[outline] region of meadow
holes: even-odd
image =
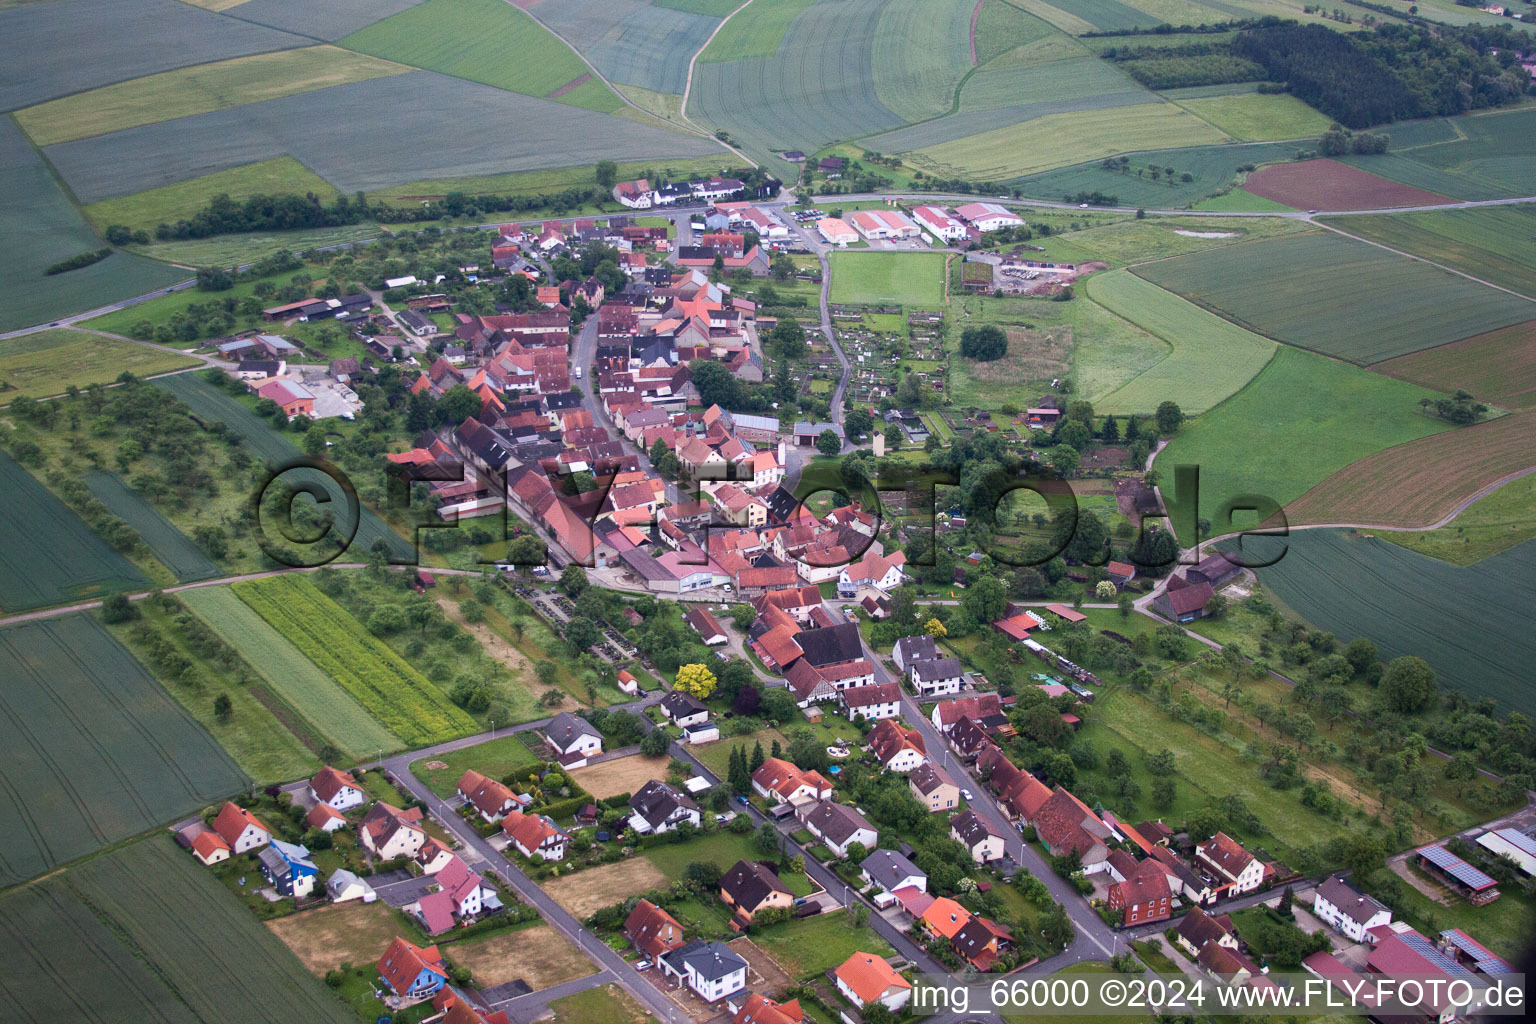
[[[1536,133],[1536,108],[1528,106],[1512,110],[1470,115],[1443,121],[1430,121],[1427,128],[1414,132],[1417,125],[1391,126],[1392,146],[1387,154],[1340,158],[1345,162],[1396,181],[1463,200],[1483,200],[1536,194],[1536,165],[1530,158],[1530,140]],[[1444,137],[1447,126],[1453,136],[1448,140]]]
[[[0,866],[0,887],[15,884],[242,789],[248,781],[224,751],[92,617],[80,614],[0,628],[0,677],[8,680],[0,704],[10,729],[6,760],[0,770],[0,820],[9,838]]]
[[[1010,179],[1060,166],[1158,146],[1193,146],[1221,142],[1227,137],[1205,122],[1172,104],[1158,103],[1045,116],[989,131],[949,144],[902,154],[910,163],[930,173],[990,181]]]
[[[1528,409],[1536,407],[1536,319],[1506,328],[1374,364],[1372,370],[1428,388],[1449,393],[1464,389],[1485,402],[1511,409]]]
[[[1439,269],[1336,234],[1306,233],[1256,241],[1135,267],[1134,273],[1260,334],[1354,362],[1370,363],[1437,345],[1530,318],[1531,303]]]
[[[1094,402],[1096,411],[1115,414],[1150,413],[1163,401],[1175,401],[1187,415],[1203,413],[1242,388],[1262,369],[1275,352],[1275,343],[1236,326],[1122,269],[1089,277],[1082,288],[1087,297],[1170,344],[1170,355],[1123,387]]]
[[[319,981],[205,869],[163,835],[132,844],[0,899],[0,950],[16,969],[0,984],[16,1021],[39,1024],[65,1019],[102,1020],[101,1008],[112,1006],[111,1018],[169,1024],[254,1024],[279,1019],[348,1024],[358,1019],[349,1007]]]
[[[158,560],[171,570],[180,583],[209,579],[220,575],[223,570],[195,543],[114,473],[98,470],[85,475],[84,480],[92,495],[136,531]]]
[[[696,156],[721,151],[713,141],[427,71],[415,71],[249,104],[48,147],[47,155],[81,201],[88,203],[156,188],[221,170],[289,155],[343,191],[368,190],[407,181],[592,164],[600,159],[651,160]],[[378,145],[379,119],[356,116],[359,110],[387,111],[390,137],[410,139],[411,145]],[[517,125],[517,131],[490,130],[497,126]],[[486,131],[465,130],[468,125],[486,126]]]
[[[610,80],[664,93],[681,93],[684,89],[689,59],[701,47],[719,22],[718,17],[629,0],[542,0],[528,10],[537,19],[572,44]]]
[[[39,147],[148,124],[371,78],[408,72],[409,67],[327,45],[321,45],[219,61],[143,77],[60,98],[16,112],[16,120]]]
[[[1239,174],[1238,167],[1292,159],[1297,148],[1291,143],[1267,143],[1247,146],[1214,146],[1131,152],[1127,171],[1105,169],[1098,160],[1022,177],[1006,182],[1026,196],[1054,201],[1081,191],[1098,191],[1117,196],[1122,204],[1159,210],[1189,206],[1230,186]],[[1180,174],[1175,180],[1163,177],[1156,181],[1136,171],[1145,169],[1149,163],[1175,167]],[[1181,173],[1190,173],[1192,181],[1183,183]]]
[[[1285,510],[1293,523],[1364,523],[1373,525],[1424,528],[1434,525],[1483,488],[1533,465],[1531,442],[1536,435],[1536,412],[1525,412],[1430,436],[1380,452],[1330,475]]]
[[[1379,538],[1458,567],[1472,565],[1484,558],[1536,537],[1536,474],[1528,474],[1502,486],[1479,499],[1463,511],[1450,523],[1436,530],[1410,532],[1402,531],[1382,531]]]
[[[343,39],[342,46],[384,58],[532,96],[546,96],[567,104],[610,113],[623,106],[621,99],[591,74],[578,55],[524,11],[502,0],[427,0]],[[551,95],[583,77],[582,83],[557,96]]]
[[[942,253],[871,253],[835,252],[830,255],[831,279],[830,301],[835,303],[891,304],[934,307],[942,304],[944,291],[943,276],[946,258]]]
[[[1398,214],[1383,214],[1333,219],[1330,224],[1348,233],[1399,249],[1536,298],[1536,206],[1508,206]]]
[[[520,734],[509,734],[502,737],[412,763],[410,767],[412,774],[423,781],[434,794],[447,799],[456,793],[458,783],[466,770],[473,769],[493,779],[503,779],[519,768],[538,764],[538,760]],[[427,763],[444,763],[446,768],[426,768]]]
[[[1272,589],[1277,598],[1318,628],[1334,633],[1341,644],[1363,635],[1376,641],[1383,661],[1409,654],[1421,656],[1434,668],[1443,686],[1459,689],[1473,699],[1491,695],[1503,709],[1536,714],[1536,699],[1529,684],[1529,667],[1536,656],[1536,633],[1530,631],[1528,609],[1518,596],[1528,592],[1531,573],[1536,570],[1536,543],[1526,542],[1465,567],[1451,565],[1377,538],[1339,530],[1312,530],[1289,535],[1284,556],[1273,567],[1257,570],[1260,581]]]
[[[0,392],[0,407],[21,396],[37,398],[62,394],[70,384],[82,388],[92,384],[109,384],[125,371],[143,377],[197,365],[198,360],[165,349],[69,330],[55,328],[0,341],[0,380],[5,386]]]
[[[0,332],[41,324],[64,315],[125,299],[183,280],[186,273],[121,251],[89,266],[57,275],[45,275],[45,269],[56,262],[103,247],[102,241],[94,234],[11,118],[0,120],[0,193],[8,197],[0,223],[8,243],[0,254]],[[0,345],[0,354],[10,348]]]
[[[291,574],[231,584],[233,592],[289,641],[315,665],[338,683],[381,723],[410,746],[420,746],[468,734],[476,729],[474,721],[415,669],[309,581]]]
[[[14,613],[146,587],[149,582],[141,571],[94,533],[83,520],[5,453],[0,452],[0,547],[0,609]]]
[[[1272,141],[1316,138],[1329,127],[1330,119],[1289,94],[1250,93],[1182,99],[1174,102],[1234,138],[1251,141]]]
[[[1216,536],[1233,529],[1218,514],[1224,502],[1243,494],[1259,494],[1285,506],[1337,470],[1386,448],[1449,429],[1449,424],[1421,413],[1418,401],[1436,394],[1295,348],[1281,346],[1268,364],[1248,386],[1175,434],[1154,463],[1166,480],[1171,480],[1173,467],[1183,464],[1200,467],[1199,516],[1212,520]],[[1190,500],[1165,484],[1163,493],[1172,513]]]
[[[114,198],[88,203],[81,210],[99,232],[112,224],[153,232],[160,223],[175,225],[177,221],[190,218],[205,208],[213,196],[224,193],[239,202],[253,195],[314,194],[326,203],[333,200],[340,192],[332,185],[291,156],[278,156]],[[377,226],[370,226],[369,235],[377,234]],[[243,243],[248,236],[241,236],[238,242]]]
[[[301,714],[313,728],[354,759],[360,760],[381,751],[399,750],[403,742],[378,721],[334,679],[323,672],[292,643],[235,594],[230,587],[220,586],[183,591],[179,596],[185,605],[246,659],[260,673],[272,690]]]

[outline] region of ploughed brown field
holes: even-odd
[[[1327,158],[1267,166],[1250,175],[1244,187],[1248,192],[1302,210],[1340,211],[1441,204],[1454,201],[1446,197],[1381,177],[1353,166]]]
[[[1284,509],[1291,524],[1354,523],[1376,526],[1426,528],[1453,512],[1457,506],[1493,483],[1536,464],[1536,412],[1527,411],[1402,444],[1356,462],[1330,475]]]
[[[1459,389],[1467,391],[1483,401],[1511,409],[1536,409],[1536,320],[1526,322],[1373,364],[1371,370],[1425,387],[1449,393]]]

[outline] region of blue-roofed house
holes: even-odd
[[[280,894],[298,899],[306,897],[312,892],[319,869],[309,858],[309,849],[274,839],[258,853],[258,859],[262,873]]]

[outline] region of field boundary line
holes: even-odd
[[[746,0],[722,19],[689,60],[685,85],[681,100],[680,115],[685,123],[699,132],[708,136],[749,162],[755,168],[761,166],[734,146],[719,139],[693,122],[687,113],[687,109],[696,66],[698,59],[709,46],[722,28],[738,13],[749,5],[753,0]]]
[[[1349,233],[1343,229],[1314,218],[1311,222],[1327,230],[1348,238],[1363,242],[1384,250],[1425,264],[1530,302],[1536,303],[1536,298],[1454,268],[1406,251],[1397,249],[1380,242]]]

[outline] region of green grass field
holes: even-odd
[[[1170,209],[1190,206],[1228,187],[1239,177],[1239,167],[1292,160],[1296,151],[1294,143],[1264,143],[1241,146],[1216,145],[1128,153],[1128,170],[1108,170],[1097,160],[1033,174],[1007,182],[1026,196],[1056,201],[1081,191],[1097,191],[1117,196],[1123,205],[1143,206],[1149,209]],[[1165,176],[1155,181],[1145,174],[1148,165],[1173,166],[1179,174],[1171,180]],[[1182,182],[1182,173],[1190,173],[1191,182]]]
[[[294,252],[378,238],[387,232],[375,223],[366,223],[329,228],[304,229],[286,232],[258,232],[214,236],[202,239],[155,241],[147,245],[134,245],[129,248],[134,254],[190,268],[209,266],[234,266],[257,260],[285,250]]]
[[[21,1024],[44,1024],[62,1019],[99,1020],[102,1008],[111,1006],[111,1019],[189,1024],[205,1021],[252,1024],[280,1019],[351,1024],[359,1019],[342,999],[329,990],[208,871],[163,835],[139,841],[0,899],[0,953],[19,968],[13,978],[46,977],[49,984],[7,984],[8,1018]]]
[[[170,71],[67,96],[16,112],[17,121],[39,147],[138,126],[372,78],[407,72],[410,68],[332,46],[324,45],[255,55]]]
[[[368,54],[518,92],[609,113],[623,106],[622,100],[594,76],[574,51],[522,10],[502,0],[427,0],[344,38],[340,45]],[[585,75],[587,80],[558,96],[550,95]]]
[[[81,208],[87,219],[100,231],[113,224],[154,232],[156,225],[189,218],[207,206],[212,197],[223,192],[239,202],[255,194],[314,193],[327,203],[338,194],[338,190],[294,158],[284,156],[206,175],[125,196],[87,204]]]
[[[1436,530],[1411,532],[1382,531],[1377,535],[1382,539],[1444,562],[1459,566],[1468,566],[1536,536],[1536,473],[1511,482],[1481,498],[1459,514],[1453,522]]]
[[[663,844],[647,848],[642,854],[673,881],[681,879],[688,863],[696,861],[712,861],[723,870],[727,870],[739,860],[760,858],[761,854],[754,846],[751,834],[740,835],[726,831],[719,832],[674,844]]]
[[[0,772],[0,820],[9,838],[0,867],[0,886],[15,884],[242,789],[248,780],[214,740],[174,702],[119,643],[89,615],[77,614],[0,629],[0,677],[6,680],[0,707],[9,726],[8,752]]]
[[[138,533],[154,554],[182,582],[205,580],[220,575],[223,570],[203,550],[114,473],[106,471],[96,471],[85,475],[84,479],[92,494]]]
[[[1284,345],[1247,387],[1176,434],[1154,463],[1164,477],[1164,495],[1172,512],[1189,498],[1171,495],[1172,468],[1183,463],[1200,467],[1199,515],[1212,520],[1216,536],[1231,530],[1217,514],[1224,501],[1242,494],[1262,494],[1283,506],[1338,469],[1381,450],[1450,428],[1448,424],[1421,413],[1417,401],[1432,392]]]
[[[1272,357],[1277,344],[1243,329],[1123,270],[1090,276],[1083,291],[1092,300],[1172,345],[1170,355],[1123,387],[1094,402],[1096,411],[1107,413],[1150,413],[1161,401],[1173,400],[1188,414],[1203,413],[1246,385]]]
[[[1458,199],[1477,200],[1536,195],[1536,163],[1530,159],[1530,140],[1536,132],[1536,107],[1527,106],[1516,109],[1392,127],[1393,146],[1386,155],[1344,157],[1340,159],[1376,174]]]
[[[1285,212],[1293,209],[1276,201],[1255,195],[1242,188],[1234,188],[1224,194],[1211,197],[1194,204],[1194,209],[1224,212]]]
[[[937,175],[957,175],[976,180],[1005,180],[1111,155],[1158,147],[1199,146],[1223,141],[1227,137],[1207,123],[1172,104],[1140,104],[1134,106],[1047,115],[950,143],[904,154],[904,158],[918,168]]]
[[[970,20],[977,0],[889,0],[879,12],[870,59],[876,95],[885,106],[907,121],[918,121],[950,112],[956,87],[971,70],[970,49]]]
[[[1536,298],[1536,206],[1508,206],[1430,212],[1337,218],[1328,222],[1344,231],[1410,253]]]
[[[838,966],[855,952],[866,952],[882,957],[892,955],[894,951],[885,940],[868,927],[855,927],[846,913],[831,913],[800,921],[790,922],[764,929],[753,936],[753,941],[770,954],[796,979],[810,979]]]
[[[1331,120],[1293,96],[1286,94],[1243,93],[1233,95],[1178,99],[1177,104],[1234,138],[1250,141],[1273,141],[1291,139],[1315,138],[1328,128]]]
[[[192,611],[244,657],[259,672],[275,692],[295,708],[320,733],[356,760],[379,752],[401,749],[402,741],[381,724],[334,679],[323,672],[300,652],[297,647],[258,615],[228,587],[222,586],[187,590],[178,596]]]
[[[869,253],[835,252],[830,255],[831,277],[830,301],[835,303],[894,304],[931,307],[942,304],[944,255],[935,253]]]
[[[968,78],[960,96],[961,111],[1014,106],[1045,95],[1055,99],[1070,99],[1114,93],[1143,91],[1141,87],[1109,63],[1092,57],[1084,57],[1034,65],[1024,65],[980,70]],[[1156,99],[1149,93],[1146,100]]]
[[[474,769],[491,778],[500,780],[520,767],[537,764],[537,758],[519,735],[509,735],[458,750],[413,762],[410,767],[412,774],[426,783],[433,793],[446,799],[456,792],[458,781],[466,770]],[[447,768],[425,768],[428,761],[445,763]]]
[[[771,57],[779,47],[790,24],[798,14],[818,1],[816,0],[756,0],[726,23],[699,57],[699,63],[727,61],[755,57]]]
[[[162,349],[65,329],[53,329],[0,341],[0,379],[7,387],[0,391],[0,406],[20,396],[41,397],[63,394],[69,385],[82,388],[95,383],[109,384],[126,371],[142,377],[197,365],[198,360]]]
[[[1018,59],[1017,53],[1030,44],[1046,38],[1062,38],[1046,22],[1027,14],[1006,0],[986,0],[978,19],[976,30],[976,54],[978,66],[1005,66]]]
[[[473,733],[476,723],[421,674],[305,578],[287,575],[232,584],[233,591],[322,671],[334,679],[375,718],[411,746],[425,745]]]
[[[1536,569],[1536,543],[1528,541],[1463,568],[1374,537],[1353,536],[1348,531],[1312,530],[1288,536],[1285,555],[1273,567],[1258,570],[1259,579],[1283,602],[1316,627],[1333,632],[1343,644],[1362,634],[1377,642],[1383,661],[1410,653],[1424,658],[1435,669],[1443,686],[1459,689],[1473,699],[1491,695],[1504,710],[1536,713],[1536,698],[1529,685],[1529,667],[1536,655],[1536,640],[1518,595],[1527,591],[1531,572]]]
[[[1532,303],[1427,265],[1339,235],[1309,232],[1202,252],[1138,266],[1133,272],[1257,333],[1358,363],[1370,363],[1467,337],[1530,318]]]
[[[140,570],[96,535],[83,520],[11,458],[0,451],[0,549],[0,609],[14,613],[146,587],[149,581]]]

